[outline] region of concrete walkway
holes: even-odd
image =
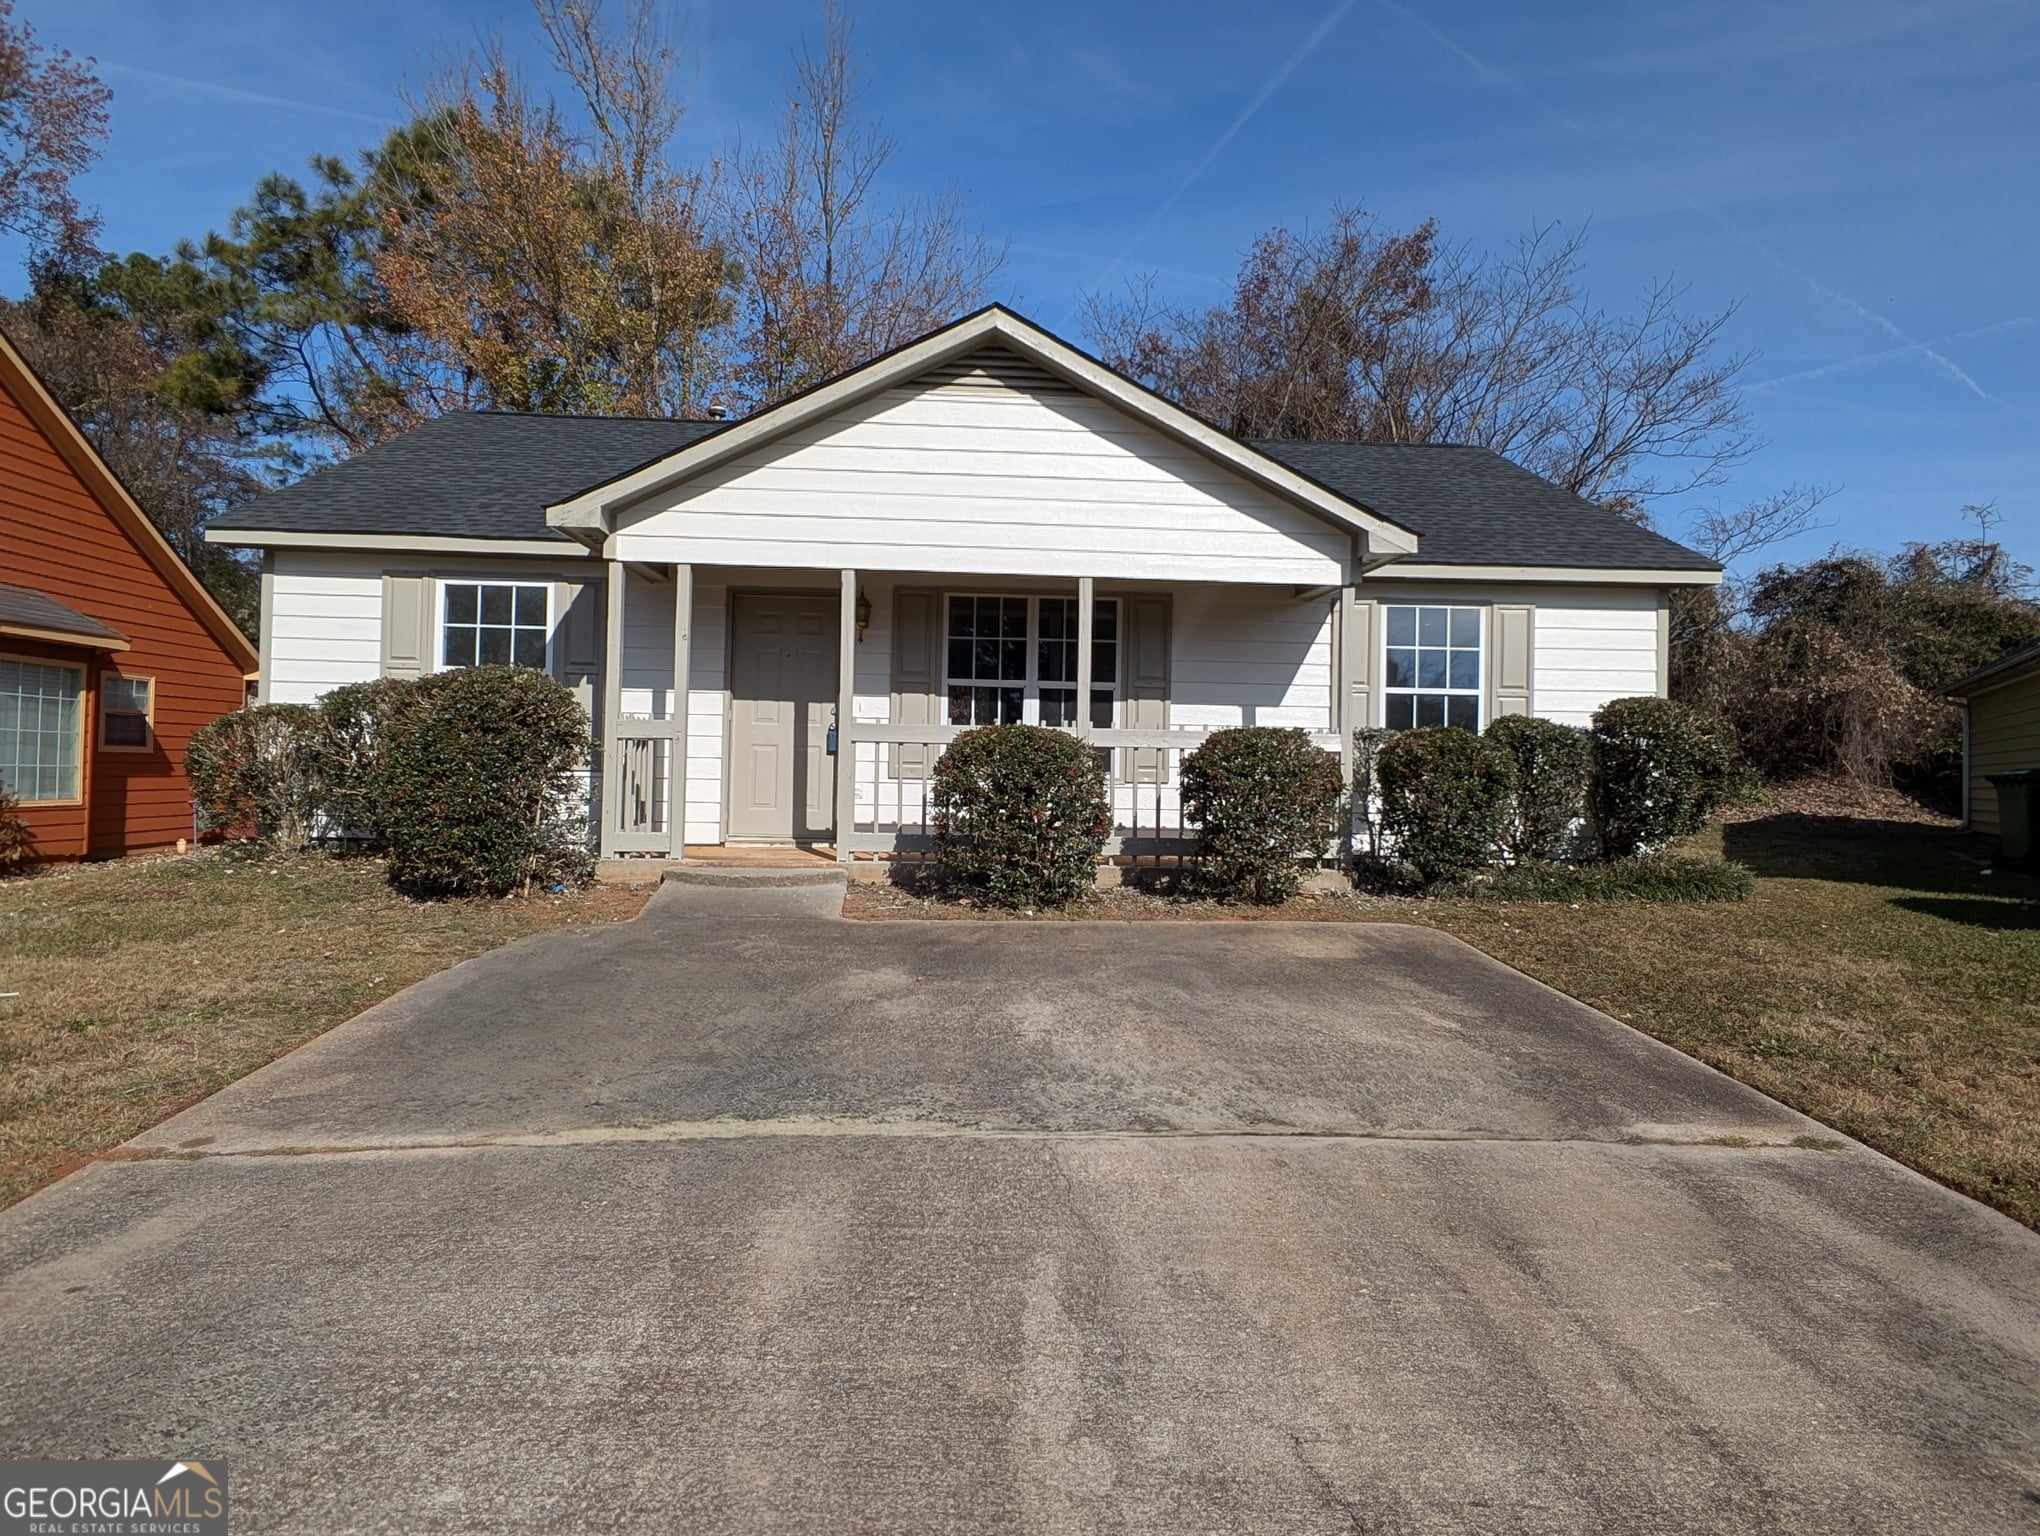
[[[224,1453],[233,1471],[237,1530],[597,1530],[2014,1531],[2040,1520],[2040,1239],[1438,934],[1392,926],[899,923],[733,916],[669,887],[635,925],[535,937],[434,978],[143,1136],[130,1148],[0,1217],[0,1451],[13,1455]]]

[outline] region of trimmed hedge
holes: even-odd
[[[1102,769],[1094,751],[1066,732],[1031,725],[1004,725],[965,731],[953,740],[936,765],[931,781],[936,851],[946,883],[980,901],[1013,908],[1062,906],[1095,887],[1097,859],[1110,832],[1111,818]]]
[[[493,666],[446,671],[416,683],[404,705],[379,716],[380,759],[368,791],[378,798],[391,884],[414,897],[501,895],[585,880],[592,872],[583,791],[576,772],[588,761],[589,722],[570,688],[530,668]]]
[[[1494,862],[1506,831],[1515,783],[1515,763],[1510,753],[1487,738],[1456,728],[1420,728],[1396,732],[1380,749],[1377,762],[1382,823],[1397,861],[1411,865],[1427,884],[1456,878]]]
[[[318,711],[303,705],[269,704],[242,709],[211,721],[194,732],[186,747],[185,768],[202,835],[253,836],[288,850],[302,849],[311,841],[323,799],[312,747],[322,727]]]
[[[1484,736],[1509,755],[1514,765],[1513,797],[1501,842],[1502,850],[1515,862],[1557,859],[1573,846],[1576,826],[1586,817],[1593,758],[1591,741],[1585,731],[1531,715],[1501,716],[1489,724]]]
[[[383,845],[385,796],[381,781],[388,730],[399,712],[418,706],[418,683],[408,679],[384,678],[339,687],[326,694],[317,705],[320,728],[310,741],[314,774],[321,788],[321,808],[329,824],[328,832],[363,838],[376,846]]]
[[[1212,732],[1182,763],[1182,803],[1185,816],[1199,825],[1197,885],[1220,899],[1277,905],[1293,896],[1301,883],[1305,860],[1321,857],[1339,836],[1339,817],[1346,800],[1337,756],[1313,745],[1304,730],[1289,728],[1248,727]]]
[[[1532,863],[1504,868],[1474,887],[1470,893],[1484,899],[1577,903],[1630,901],[1673,902],[1742,901],[1755,889],[1755,876],[1746,866],[1723,859],[1658,853],[1583,865]]]
[[[1732,734],[1724,723],[1688,706],[1660,697],[1635,697],[1610,701],[1594,713],[1592,728],[1596,820],[1604,857],[1622,858],[1638,852],[1658,849],[1673,839],[1699,832],[1711,814],[1730,794],[1735,783],[1736,749]]]

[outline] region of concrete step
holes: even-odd
[[[700,921],[750,921],[773,918],[810,920],[840,918],[849,875],[842,867],[796,868],[738,868],[683,864],[667,866],[646,913],[647,919],[665,915]]]
[[[821,865],[814,867],[734,867],[682,862],[664,866],[661,878],[665,884],[757,890],[774,888],[848,886],[848,871],[840,866]]]

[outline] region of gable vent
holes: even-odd
[[[1031,361],[1001,347],[985,347],[920,374],[909,387],[915,390],[995,395],[1016,392],[1028,394],[1073,394],[1078,392],[1070,384]]]

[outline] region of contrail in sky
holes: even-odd
[[[1359,0],[1340,0],[1264,83],[1184,179],[1113,258],[1107,268],[1091,286],[1096,289],[1135,252],[1194,184],[1206,173],[1240,133],[1317,47],[1321,46],[1357,4]]]
[[[1788,262],[1760,240],[1739,230],[1715,211],[1692,201],[1688,210],[1705,215],[1732,237],[1745,242],[1790,276],[1805,283],[1817,295],[1859,316],[1902,344],[1889,355],[1916,354],[1934,363],[1940,370],[1982,400],[2001,403],[1931,341],[1919,341],[1882,314]],[[1392,0],[1376,0],[1379,6],[1419,29],[1474,70],[1504,84],[1532,103],[1541,114],[1575,133],[1591,136],[1587,126],[1554,110],[1520,78],[1502,70],[1466,49],[1435,25]]]
[[[1903,345],[1765,379],[1748,386],[1751,391],[1764,391],[1787,384],[1809,381],[1836,374],[1853,371],[1905,356],[1922,354],[1924,349],[1991,335],[2040,323],[2040,317],[2026,315],[2013,317],[1963,331],[1937,336],[1926,342]]]
[[[101,62],[98,67],[106,74],[155,83],[183,93],[205,96],[224,101],[339,117],[384,127],[393,126],[396,120],[387,116],[317,102],[278,96],[212,81],[177,75],[120,63]]]

